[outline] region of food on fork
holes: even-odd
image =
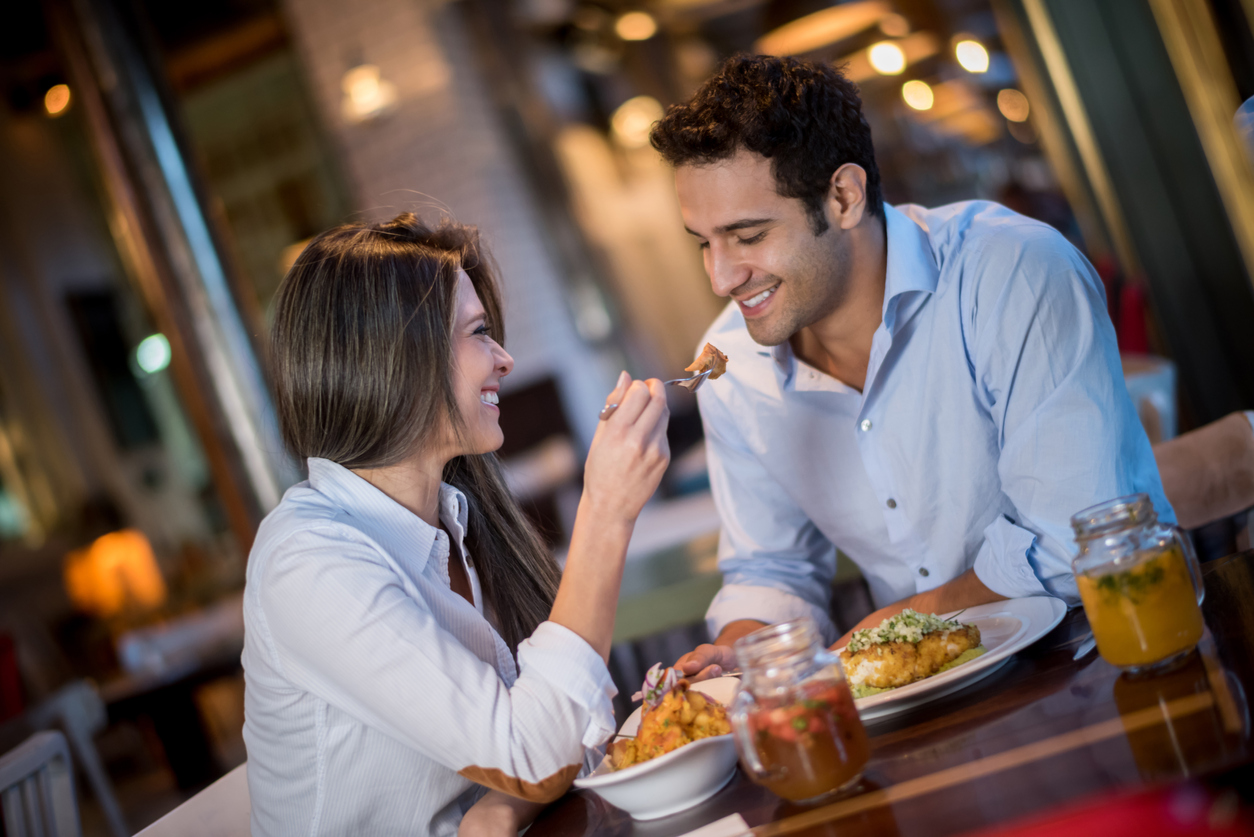
[[[874,627],[856,631],[840,655],[855,698],[865,697],[926,678],[985,653],[978,627],[907,609]]]
[[[706,343],[701,353],[693,363],[685,367],[685,371],[698,373],[710,370],[709,380],[716,379],[725,373],[728,357],[710,343]]]
[[[636,739],[617,739],[609,747],[611,766],[617,770],[661,756],[694,741],[731,733],[725,708],[712,698],[689,688],[689,683],[672,668],[663,669],[658,663],[649,670],[643,690],[634,697],[644,697],[642,716]]]

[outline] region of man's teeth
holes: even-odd
[[[481,401],[484,403],[495,405],[499,404],[499,397],[496,392],[484,391],[481,394]]]
[[[763,302],[773,294],[778,287],[778,285],[768,289],[744,301],[743,304],[747,307],[755,307]]]

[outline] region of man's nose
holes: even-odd
[[[706,253],[706,269],[711,281],[712,290],[720,297],[728,297],[733,290],[742,285],[749,279],[751,272],[747,266],[724,248],[712,243]]]

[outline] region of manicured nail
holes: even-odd
[[[712,676],[721,676],[722,670],[720,666],[716,665],[711,667],[711,672]]]
[[[623,386],[630,380],[630,376],[628,375],[627,371],[623,370],[620,374],[615,388],[619,388]]]

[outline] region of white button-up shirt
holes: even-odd
[[[860,392],[796,358],[787,342],[770,349],[754,343],[734,302],[704,336],[728,355],[727,373],[699,390],[713,494],[721,515],[720,564],[725,583],[706,614],[713,635],[736,618],[773,622],[809,615],[834,639],[828,608],[837,547],[860,567],[878,607],[941,585],[971,568],[988,588],[1007,597],[1053,595],[1074,604],[1079,598],[1069,563],[1075,552],[1068,517],[1092,504],[1136,492],[1148,492],[1162,520],[1173,521],[1149,443],[1127,393],[1102,287],[1089,263],[1056,230],[989,202],[968,202],[932,209],[886,206],[887,271],[881,323],[874,335],[864,389]]]
[[[309,480],[292,487],[261,526],[250,556],[245,593],[245,727],[253,835],[454,835],[464,811],[490,786],[537,800],[559,795],[584,764],[585,748],[600,745],[615,731],[611,700],[616,692],[603,660],[584,640],[562,626],[546,621],[518,649],[517,662],[482,611],[472,555],[466,564],[478,608],[449,588],[450,535],[429,525],[359,477],[329,460],[309,459]],[[439,504],[443,527],[461,544],[467,521],[467,500],[458,490],[443,484]]]

